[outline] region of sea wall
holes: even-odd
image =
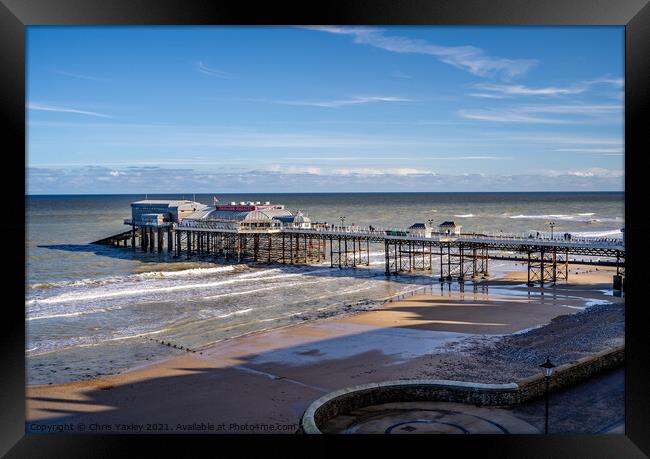
[[[347,388],[327,394],[313,402],[307,409],[301,419],[299,433],[321,433],[318,426],[335,416],[366,406],[388,403],[422,401],[433,401],[450,402],[492,406],[506,406],[519,404],[544,395],[545,389],[545,378],[541,373],[538,375],[521,380],[516,383],[498,384],[488,384],[469,382],[442,380],[402,380],[365,384]],[[622,365],[624,361],[624,346],[615,347],[557,367],[549,384],[550,391],[573,385],[603,371]]]

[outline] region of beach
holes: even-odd
[[[150,433],[295,433],[300,417],[310,403],[325,394],[349,386],[387,380],[426,378],[481,382],[511,382],[536,374],[541,361],[549,353],[558,364],[568,363],[595,352],[623,344],[624,316],[624,299],[610,295],[614,268],[571,265],[569,282],[543,288],[525,286],[525,268],[505,273],[502,277],[468,286],[462,291],[450,288],[409,296],[366,311],[361,310],[225,339],[190,352],[175,348],[171,357],[115,375],[59,384],[27,386],[27,431],[47,431],[48,425],[67,423],[90,432],[129,432],[128,426]]]

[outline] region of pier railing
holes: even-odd
[[[613,247],[624,247],[623,240],[616,238],[594,237],[581,237],[571,236],[570,238],[544,235],[536,236],[528,232],[518,233],[465,233],[458,235],[434,232],[429,236],[410,234],[409,230],[398,228],[375,228],[352,226],[333,226],[324,228],[320,227],[307,229],[301,228],[283,227],[282,230],[286,232],[305,234],[314,233],[321,233],[335,235],[375,236],[383,236],[387,239],[401,239],[433,241],[468,242],[488,243],[493,242],[518,242],[526,244],[561,246],[573,246],[584,244]]]
[[[538,236],[528,232],[518,233],[502,233],[504,232],[450,234],[439,232],[433,232],[429,235],[423,235],[401,228],[394,228],[359,226],[343,226],[333,225],[325,227],[297,228],[290,225],[277,224],[263,227],[240,227],[237,222],[221,221],[207,221],[187,220],[174,226],[178,229],[231,232],[236,233],[258,233],[281,232],[297,234],[314,234],[332,236],[352,236],[362,238],[366,237],[378,240],[404,240],[442,242],[455,242],[501,244],[515,244],[566,247],[587,246],[595,247],[624,249],[623,239],[600,237],[552,236],[542,234]]]

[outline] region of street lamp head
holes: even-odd
[[[545,377],[547,378],[551,377],[555,367],[556,367],[550,360],[549,356],[547,356],[546,361],[542,364],[539,366],[541,367]]]

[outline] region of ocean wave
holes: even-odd
[[[248,308],[246,309],[240,310],[229,313],[216,316],[218,318],[225,318],[230,317],[234,315],[240,315],[247,314],[252,311],[253,311],[253,308]]]
[[[54,304],[79,301],[95,300],[119,297],[127,297],[136,296],[141,297],[151,295],[155,295],[162,292],[185,291],[194,290],[204,288],[211,288],[251,281],[257,278],[246,275],[242,275],[232,279],[219,280],[211,282],[195,283],[190,283],[184,282],[179,285],[164,285],[160,286],[154,285],[149,288],[145,288],[131,285],[128,288],[117,290],[94,292],[81,292],[67,293],[47,298],[37,298],[26,301],[26,305],[43,304]],[[286,279],[313,274],[331,270],[327,269],[307,270],[300,272],[268,276],[264,276],[260,280],[266,281],[280,279]]]
[[[31,289],[42,289],[72,287],[100,286],[109,284],[122,283],[135,280],[147,279],[192,277],[202,276],[233,271],[236,266],[224,266],[212,268],[196,268],[174,271],[153,271],[136,274],[131,274],[123,276],[113,276],[101,278],[88,278],[70,281],[62,281],[32,284],[27,287]]]
[[[460,214],[454,215],[454,217],[463,218],[468,218],[475,217],[475,215],[470,213],[468,214]]]
[[[319,280],[313,281],[308,281],[288,283],[280,284],[267,287],[258,288],[250,290],[245,290],[225,293],[203,297],[204,300],[212,300],[226,297],[237,296],[248,294],[259,293],[257,292],[272,290],[282,288],[287,288],[297,286],[301,286],[328,281],[333,281],[338,279],[332,278],[330,279]]]
[[[73,348],[81,348],[99,346],[110,342],[121,341],[140,338],[147,336],[159,334],[170,330],[170,328],[163,328],[152,330],[147,330],[142,326],[135,326],[116,332],[112,335],[100,335],[76,337],[56,340],[51,339],[39,341],[36,345],[24,351],[31,357],[38,356],[66,350]]]
[[[158,271],[146,272],[134,275],[135,278],[173,278],[195,276],[200,276],[225,272],[232,272],[236,267],[231,265],[230,266],[226,266],[210,268],[196,268],[174,271]]]
[[[551,220],[556,220],[588,223],[595,222],[617,222],[623,220],[619,217],[603,217],[593,218],[594,213],[581,213],[577,214],[553,214],[527,215],[523,214],[515,215],[504,215],[511,219],[528,219]]]
[[[95,314],[99,313],[106,312],[113,309],[120,309],[119,308],[100,308],[88,310],[71,312],[63,313],[57,313],[53,312],[48,314],[36,315],[30,315],[25,319],[28,321],[40,320],[58,318],[72,317],[76,317],[84,315]]]
[[[613,236],[615,237],[622,238],[623,233],[619,230],[607,230],[603,231],[571,232],[572,236],[581,237],[609,237]]]

